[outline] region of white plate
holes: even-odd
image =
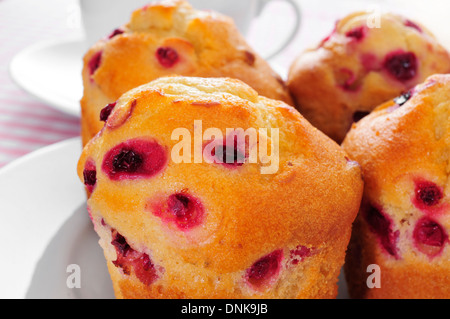
[[[79,102],[82,96],[83,89],[81,72],[82,70],[82,58],[86,50],[85,41],[81,38],[74,38],[65,40],[56,40],[39,43],[25,49],[15,56],[11,61],[9,67],[9,72],[12,79],[15,83],[27,92],[43,102],[63,112],[76,116],[80,116],[80,109]]]
[[[67,298],[86,299],[113,299],[114,293],[102,251],[98,243],[98,236],[94,231],[86,209],[84,190],[76,174],[76,166],[81,150],[81,143],[78,137],[44,148],[19,159],[0,170],[0,240],[2,244],[2,261],[0,265],[0,299],[20,299],[24,298],[43,299],[63,299]],[[70,265],[76,265],[80,271],[80,287],[70,287],[66,282],[72,283],[73,269]],[[338,299],[348,298],[345,283],[341,275]]]
[[[94,231],[85,206],[85,193],[76,174],[76,165],[81,149],[81,143],[78,137],[42,149],[26,156],[8,165],[0,170],[0,239],[2,243],[2,261],[0,265],[0,299],[45,298],[114,298],[112,285],[108,274],[102,251],[98,243],[98,237]],[[81,283],[80,288],[68,288],[67,281],[73,270],[68,265],[79,265]]]

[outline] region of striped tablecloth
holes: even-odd
[[[79,135],[79,119],[62,113],[38,101],[13,83],[9,75],[8,69],[11,59],[20,51],[33,44],[41,41],[60,38],[62,39],[69,35],[80,35],[80,29],[70,22],[70,14],[76,14],[75,1],[55,0],[36,1],[30,0],[0,0],[0,129],[0,167],[23,155],[47,145]]]
[[[0,167],[23,155],[47,145],[79,135],[79,118],[65,114],[37,100],[13,83],[8,72],[8,67],[11,60],[17,53],[31,45],[45,41],[59,39],[63,40],[71,37],[82,36],[78,4],[78,0],[0,0],[0,146]],[[408,5],[404,7],[405,0],[321,0],[317,1],[297,0],[302,10],[302,19],[300,32],[285,50],[271,61],[286,70],[294,59],[304,48],[315,44],[330,32],[336,19],[353,10],[371,10],[375,4],[386,10],[403,11],[408,8],[415,17],[419,13],[424,14],[425,10],[416,10],[412,3],[425,3],[419,0],[409,0]],[[280,39],[280,34],[293,16],[285,2],[281,1],[272,2],[251,27],[248,37],[249,43],[258,51],[270,50]],[[435,30],[447,30],[447,28],[442,28],[432,16],[429,21],[434,22]],[[450,6],[448,0],[432,0],[444,5]],[[447,14],[448,10],[435,10],[434,12]]]

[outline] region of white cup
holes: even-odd
[[[141,7],[155,1],[156,0],[79,0],[84,31],[87,45],[90,46],[100,39],[110,34],[113,30],[129,21],[132,12]],[[216,11],[231,17],[240,31],[245,36],[253,19],[257,17],[262,11],[266,4],[275,0],[189,0],[189,2],[195,9]],[[292,40],[295,36],[300,26],[300,10],[295,0],[276,0],[279,1],[286,1],[291,5],[294,11],[296,21],[286,40],[266,58],[272,57],[282,51]]]

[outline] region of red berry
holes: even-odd
[[[105,155],[102,166],[102,170],[107,174],[110,179],[114,180],[131,179],[135,179],[152,177],[163,169],[167,161],[167,157],[166,150],[159,144],[156,141],[143,139],[138,138],[126,141],[114,147]]]
[[[174,223],[180,230],[188,230],[202,223],[204,215],[204,210],[203,206],[199,200],[193,196],[184,192],[173,194],[167,198],[166,202],[155,204],[152,210],[153,214],[165,221]]]
[[[158,275],[155,266],[148,255],[144,253],[142,253],[139,257],[133,260],[133,268],[136,276],[142,283],[146,285],[151,285],[157,278],[158,280]]]
[[[143,162],[142,156],[138,153],[130,149],[123,148],[113,159],[113,168],[115,172],[120,172],[135,173],[139,169]]]
[[[100,120],[106,122],[111,113],[114,108],[116,104],[116,102],[115,102],[108,104],[101,110],[100,115]]]
[[[299,245],[294,249],[290,251],[290,255],[291,263],[295,265],[304,260],[304,258],[308,257],[312,255],[312,249],[301,245]]]
[[[400,81],[407,81],[412,79],[417,75],[418,62],[415,54],[411,52],[396,51],[388,54],[385,59],[383,64],[386,70],[396,79]]]
[[[112,238],[111,244],[115,247],[117,258],[113,263],[116,267],[121,268],[125,275],[131,275],[131,270],[133,270],[136,276],[143,284],[148,285],[152,284],[158,277],[156,269],[148,254],[138,252],[132,249],[123,236],[117,232],[114,228],[111,232]]]
[[[173,48],[167,47],[159,47],[156,52],[156,56],[158,60],[161,65],[167,68],[169,68],[173,66],[178,62],[179,58],[177,51],[176,52]]]
[[[443,193],[441,188],[436,185],[435,183],[427,181],[416,182],[415,193],[416,206],[419,206],[419,208],[425,208],[437,205],[443,197]]]
[[[117,267],[122,268],[125,274],[130,274],[130,267],[129,267],[127,258],[129,254],[134,252],[134,251],[128,244],[125,238],[114,229],[111,232],[112,236],[112,240],[111,243],[115,248],[117,256],[116,260],[112,263]]]
[[[405,22],[405,26],[413,28],[422,33],[422,29],[414,22],[410,20],[406,20]]]
[[[247,280],[252,286],[256,288],[260,288],[264,286],[270,282],[279,272],[281,268],[281,263],[283,256],[283,252],[281,249],[273,252],[263,257],[258,260],[247,270],[246,275]]]
[[[243,145],[239,145],[239,140],[237,135],[231,135],[227,138],[220,144],[215,145],[210,154],[214,157],[214,162],[217,163],[222,164],[228,167],[235,167],[242,166],[248,156],[246,153],[247,141],[244,142]]]
[[[92,160],[88,160],[90,161],[87,161],[85,167],[83,171],[83,175],[84,183],[86,187],[89,192],[92,192],[96,184],[97,179],[96,176],[96,169],[95,164]]]
[[[416,225],[413,233],[413,237],[417,248],[422,252],[430,256],[431,257],[436,255],[442,250],[445,243],[448,239],[448,237],[443,227],[435,221],[427,217],[424,217],[418,221]]]
[[[357,27],[349,31],[345,34],[347,37],[355,39],[356,41],[360,41],[365,37],[367,30],[367,28],[363,26],[359,26],[361,27]]]
[[[108,39],[111,39],[116,36],[124,33],[124,30],[120,29],[117,29],[113,30],[111,34],[108,37]]]
[[[396,258],[399,258],[398,253],[396,245],[397,239],[398,241],[399,231],[392,231],[392,221],[379,209],[371,205],[365,210],[364,216],[368,224],[370,229],[378,238],[381,245],[387,253]]]
[[[102,55],[102,51],[99,51],[92,56],[88,63],[89,74],[92,75],[95,73],[95,72],[99,67],[101,63]]]

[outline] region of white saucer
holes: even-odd
[[[33,45],[18,53],[12,60],[9,66],[10,76],[15,83],[27,92],[50,106],[70,115],[80,116],[80,107],[79,102],[82,96],[83,89],[81,72],[82,70],[82,58],[86,50],[85,42],[83,38],[70,38],[72,39],[47,41]]]
[[[81,143],[78,137],[42,149],[26,156],[8,165],[0,170],[0,239],[3,243],[2,248],[3,261],[0,265],[0,299],[45,298],[114,298],[112,286],[101,249],[86,210],[84,190],[76,174],[76,165],[81,149]],[[66,281],[74,272],[68,265],[78,265],[80,272],[80,288],[75,287],[69,288]]]

